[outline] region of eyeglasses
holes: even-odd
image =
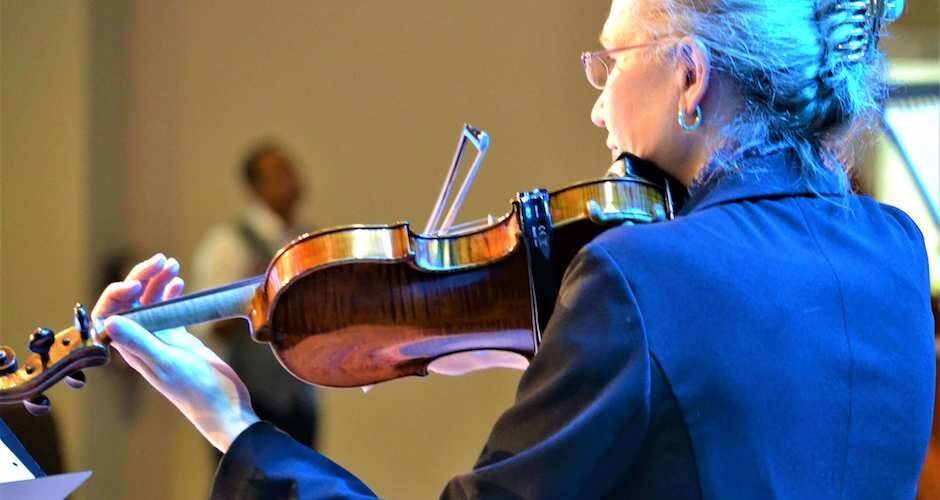
[[[663,39],[657,39],[646,43],[612,49],[593,52],[585,52],[581,54],[580,58],[589,82],[593,87],[599,90],[603,90],[605,86],[610,74],[616,63],[616,59],[612,56],[629,50],[641,48],[653,45],[659,43]]]

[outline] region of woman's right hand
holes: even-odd
[[[214,446],[224,453],[239,434],[258,419],[252,408],[246,387],[232,369],[198,339],[182,328],[151,333],[130,319],[112,315],[117,312],[174,298],[182,294],[184,282],[179,276],[179,263],[174,259],[158,254],[136,265],[124,281],[111,284],[105,289],[92,312],[93,321],[110,337],[112,344],[129,365],[139,373],[179,409]]]

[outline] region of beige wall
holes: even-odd
[[[435,196],[462,121],[469,120],[493,133],[493,151],[467,212],[469,216],[504,211],[510,193],[542,183],[555,185],[595,172],[606,164],[601,132],[592,129],[587,116],[594,94],[585,82],[577,59],[580,48],[594,46],[605,2],[344,2],[284,2],[266,6],[251,2],[134,3],[130,21],[130,182],[135,194],[128,211],[132,220],[145,220],[159,201],[156,185],[176,198],[168,209],[180,218],[154,239],[153,228],[140,224],[131,237],[134,245],[188,252],[207,224],[235,214],[239,199],[234,167],[245,145],[263,133],[281,138],[296,151],[314,188],[304,213],[318,225],[406,218],[422,222]]]
[[[464,211],[468,218],[504,212],[512,192],[539,186],[552,187],[602,173],[608,162],[603,132],[592,128],[587,116],[596,93],[585,83],[577,57],[581,49],[592,49],[607,7],[606,0],[478,1],[295,1],[1,0],[2,38],[2,175],[0,179],[0,341],[21,347],[36,324],[64,325],[73,301],[94,299],[103,258],[124,248],[138,258],[159,250],[180,256],[185,268],[196,242],[208,225],[235,216],[242,201],[234,168],[245,146],[260,136],[278,137],[293,150],[312,189],[302,208],[304,217],[318,226],[410,220],[423,227],[463,121],[468,120],[493,134],[493,149]],[[355,390],[323,392],[325,452],[355,472],[385,498],[434,498],[447,477],[470,467],[494,419],[512,400],[518,374],[499,371],[460,378],[398,381],[364,394]],[[69,468],[96,471],[81,498],[197,498],[205,496],[211,471],[205,445],[179,414],[122,367],[89,372],[89,386],[80,393],[57,387],[50,394],[67,437]],[[917,16],[909,33],[929,32]]]
[[[891,57],[902,58],[923,58],[937,60],[940,56],[940,11],[940,1],[935,0],[906,1],[904,14],[897,22],[889,26],[891,35],[882,39],[882,47]]]
[[[608,164],[602,134],[587,119],[594,93],[585,83],[577,57],[581,49],[594,48],[606,2],[301,2],[3,1],[3,44],[2,341],[20,346],[36,323],[64,324],[74,299],[94,297],[102,258],[125,247],[138,257],[160,250],[181,256],[185,268],[197,240],[208,225],[235,216],[242,201],[234,167],[247,144],[261,136],[278,137],[293,150],[312,189],[302,208],[304,217],[318,226],[411,219],[421,227],[435,198],[461,124],[467,120],[491,132],[494,148],[464,211],[467,217],[504,213],[515,190],[555,186],[602,173]],[[499,371],[460,378],[401,381],[378,387],[366,395],[356,390],[323,392],[325,452],[354,471],[385,498],[434,498],[448,477],[470,467],[498,413],[511,403],[518,374]],[[60,387],[50,392],[60,421],[77,429],[69,438],[69,469],[92,468],[96,473],[82,491],[84,498],[197,498],[206,494],[210,472],[205,445],[173,408],[119,367],[89,372],[89,385],[78,399]],[[55,48],[55,59],[38,55]]]
[[[62,327],[71,321],[70,311],[76,300],[87,300],[87,237],[89,229],[88,206],[92,195],[87,188],[89,180],[87,130],[85,126],[89,112],[85,77],[87,58],[87,16],[82,3],[59,3],[3,2],[0,8],[2,39],[0,98],[2,102],[2,166],[0,186],[0,233],[2,292],[2,316],[0,320],[0,343],[12,345],[23,354],[27,337],[36,326]],[[49,395],[61,415],[60,429],[70,436],[66,456],[70,463],[78,465],[81,451],[87,442],[82,431],[82,398],[66,387],[51,390]]]

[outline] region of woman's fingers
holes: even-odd
[[[157,254],[147,260],[139,263],[129,272],[125,281],[110,284],[104,291],[92,311],[92,317],[96,319],[130,309],[139,304],[148,304],[161,300],[168,300],[180,295],[182,291],[182,281],[174,283],[179,271],[179,262],[173,258],[167,258],[162,254]],[[173,296],[167,296],[169,290]]]
[[[130,352],[125,348],[116,344],[112,345],[129,367],[141,374],[147,381],[153,385],[159,382],[153,370],[142,360]]]
[[[204,344],[197,338],[183,328],[174,328],[174,329],[159,331],[153,333],[160,341],[167,345],[174,347],[183,348],[192,351],[203,348]]]
[[[106,287],[92,311],[92,318],[97,319],[130,307],[138,298],[143,290],[143,285],[137,280],[112,283]]]
[[[165,291],[166,287],[172,279],[177,277],[180,267],[179,262],[174,258],[170,258],[163,261],[162,266],[156,273],[147,280],[144,286],[144,291],[139,300],[141,304],[148,305],[160,301]]]
[[[167,260],[165,256],[161,253],[157,253],[148,259],[139,263],[133,267],[125,279],[125,281],[137,280],[138,281],[147,281],[161,271],[164,267]]]
[[[163,290],[162,297],[162,301],[165,301],[173,299],[182,295],[185,284],[183,279],[178,276],[175,276],[167,283]]]
[[[105,321],[104,328],[114,344],[122,353],[128,353],[147,366],[155,373],[159,374],[164,371],[164,367],[170,364],[172,360],[172,354],[169,347],[159,340],[148,331],[133,321],[120,316],[111,316]]]
[[[92,311],[92,318],[101,318],[131,308],[144,292],[148,281],[162,271],[167,259],[163,255],[158,253],[145,261],[138,263],[129,273],[123,282],[112,283],[105,289]]]
[[[129,281],[133,280],[141,282],[143,289],[143,294],[147,293],[149,282],[163,271],[168,263],[168,259],[161,253],[157,253],[148,259],[139,263],[132,268],[125,279],[125,281]],[[138,302],[140,302],[140,298],[137,298]]]

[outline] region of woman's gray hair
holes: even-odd
[[[645,4],[667,21],[671,35],[692,35],[702,44],[717,75],[735,87],[742,99],[742,107],[721,135],[734,141],[721,151],[717,163],[729,160],[743,149],[761,145],[785,144],[797,151],[803,176],[810,179],[823,170],[840,168],[861,133],[875,126],[886,94],[883,56],[875,47],[883,13],[871,11],[888,0],[651,0],[646,0]]]

